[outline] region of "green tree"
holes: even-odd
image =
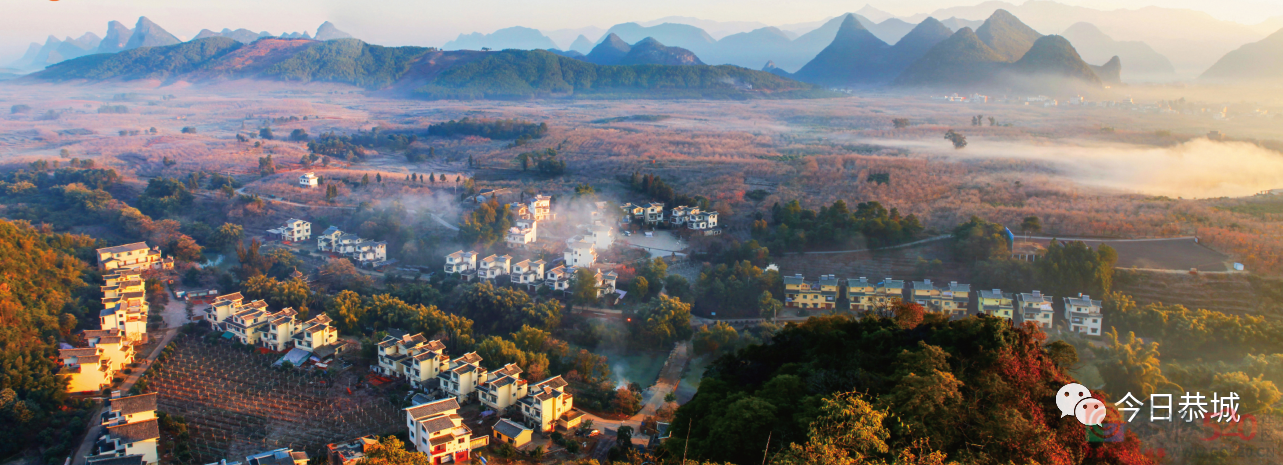
[[[772,319],[777,318],[779,312],[783,307],[783,303],[777,299],[775,299],[773,294],[768,290],[764,290],[759,298],[759,309],[760,315],[764,318],[768,317]]]
[[[305,129],[294,129],[291,133],[289,137],[290,141],[307,141],[309,138],[309,136]]]
[[[892,120],[894,129],[901,129],[906,128],[910,126],[910,120],[907,118],[895,118]]]
[[[952,245],[955,255],[966,262],[971,262],[1008,257],[1010,256],[1010,245],[1005,234],[1005,228],[1000,224],[985,221],[973,215],[968,222],[961,224],[955,228],[952,234]]]
[[[692,338],[692,346],[696,354],[702,355],[709,354],[716,354],[724,350],[732,348],[739,340],[739,334],[734,328],[724,322],[719,321],[711,326],[702,326],[699,330],[695,332]]]
[[[243,241],[243,226],[232,223],[225,223],[210,235],[209,241],[209,245],[215,249],[223,251],[228,251],[233,249]]]
[[[1021,226],[1022,232],[1027,235],[1041,232],[1042,228],[1040,219],[1036,216],[1028,216],[1023,219]]]
[[[771,461],[776,465],[846,464],[867,464],[884,463],[879,459],[889,452],[888,440],[892,436],[883,424],[889,417],[887,411],[876,408],[856,392],[839,393],[824,399],[820,415],[810,424],[806,443],[793,443]]]
[[[264,127],[259,130],[259,138],[266,140],[273,140],[274,136],[272,131],[270,127]]]
[[[637,276],[632,281],[630,288],[630,293],[637,297],[639,302],[643,302],[647,300],[649,288],[646,278],[642,276]]]
[[[633,317],[630,326],[633,336],[645,346],[655,348],[666,347],[677,341],[684,340],[690,337],[692,333],[690,322],[690,305],[682,302],[678,299],[666,296],[659,296],[644,307]]]
[[[950,128],[945,134],[944,138],[950,141],[954,145],[955,149],[961,149],[966,147],[967,145],[966,137]]]
[[[379,439],[378,443],[367,448],[362,459],[358,461],[356,465],[431,465],[431,461],[428,455],[416,452],[407,447],[401,440],[394,436],[388,436]]]
[[[1105,382],[1105,389],[1111,393],[1113,398],[1121,399],[1125,394],[1130,393],[1141,398],[1148,398],[1151,394],[1177,392],[1182,389],[1167,379],[1162,372],[1157,342],[1146,343],[1136,338],[1134,333],[1129,332],[1125,340],[1120,341],[1117,329],[1112,329],[1106,334],[1108,341],[1108,348],[1102,351],[1097,367],[1102,378]]]
[[[593,270],[583,267],[577,269],[570,282],[569,290],[572,298],[575,302],[587,304],[596,302],[598,297],[598,291],[596,275]]]

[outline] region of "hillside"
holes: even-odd
[[[622,59],[631,51],[631,46],[616,34],[610,33],[586,55],[585,61],[600,65],[612,65],[619,64]]]
[[[318,27],[317,31],[314,36],[315,40],[324,41],[339,39],[354,38],[351,34],[338,29],[334,24],[329,21],[327,21]]]
[[[271,33],[265,32],[257,33],[243,28],[235,30],[224,28],[221,32],[217,32],[207,29],[202,29],[193,40],[201,39],[211,37],[227,37],[242,43],[249,43],[263,37],[270,37]]]
[[[1015,61],[1021,59],[1041,35],[1036,31],[1026,25],[1008,11],[1000,9],[994,12],[975,32],[978,38],[1007,61]]]
[[[1085,61],[1092,63],[1105,62],[1116,56],[1127,66],[1122,70],[1121,79],[1131,81],[1157,81],[1175,79],[1175,69],[1171,61],[1144,42],[1138,41],[1116,41],[1091,23],[1081,22],[1073,25],[1061,34],[1073,44]]]
[[[217,37],[197,40],[170,46],[137,48],[113,54],[97,54],[66,61],[52,66],[41,72],[33,74],[28,78],[51,81],[127,79],[164,79],[198,70],[211,60],[226,54],[243,45],[229,38]]]
[[[117,21],[113,20],[108,23],[108,30],[99,45],[96,51],[98,53],[113,53],[122,51],[133,33],[132,29]]]
[[[455,98],[525,98],[555,96],[654,98],[793,98],[831,95],[809,85],[767,73],[730,66],[685,65],[677,66],[656,64],[602,66],[544,51],[522,51],[484,52],[464,51],[442,52],[420,47],[385,47],[368,44],[356,39],[342,39],[320,42],[312,40],[264,38],[246,45],[226,37],[212,37],[170,46],[141,48],[114,54],[97,54],[63,62],[40,72],[18,78],[19,82],[51,81],[55,82],[154,79],[171,82],[181,80],[196,83],[248,79],[301,82],[332,82],[383,90],[390,96],[408,96],[430,99]],[[680,50],[654,43],[636,48],[658,50],[684,60]]]
[[[1264,83],[1278,83],[1283,77],[1283,30],[1280,30],[1260,41],[1247,44],[1226,54],[1199,77],[1199,81],[1218,83],[1247,83],[1251,82]]]
[[[593,49],[593,43],[587,37],[581,34],[573,41],[569,47],[569,51],[575,51],[585,55]]]
[[[620,60],[619,64],[624,65],[703,65],[699,58],[692,52],[683,48],[666,46],[655,39],[649,37],[632,45],[628,53]]]
[[[1101,80],[1089,65],[1083,61],[1069,41],[1059,35],[1049,35],[1038,39],[1021,59],[1010,66],[1011,71],[1033,77],[1061,78],[1093,84],[1097,87],[1101,87]]]
[[[892,46],[888,53],[887,64],[888,70],[892,72],[887,78],[893,78],[926,54],[932,48],[950,37],[954,33],[946,26],[933,18],[927,18],[920,23],[911,31]]]
[[[519,99],[541,97],[573,96],[595,98],[622,97],[659,98],[670,97],[703,98],[799,97],[811,95],[811,86],[760,71],[753,71],[733,66],[598,65],[541,51],[507,51],[487,53],[483,58],[443,70],[414,92],[415,96],[427,99]]]
[[[1114,56],[1109,61],[1102,65],[1089,65],[1090,67],[1100,79],[1103,83],[1113,85],[1123,83],[1121,78],[1122,70],[1121,60],[1118,56]]]
[[[886,65],[887,53],[890,47],[871,33],[849,13],[844,18],[831,44],[823,50],[812,60],[795,73],[796,78],[803,81],[827,85],[866,84],[887,80],[893,75]]]
[[[912,64],[894,80],[895,85],[910,86],[965,85],[973,85],[990,79],[997,73],[1001,63],[1005,61],[1004,57],[989,47],[969,28],[964,28],[933,47],[921,58]]]

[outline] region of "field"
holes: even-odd
[[[1126,268],[1187,271],[1194,268],[1200,271],[1220,272],[1232,270],[1231,258],[1223,253],[1207,248],[1191,238],[1119,241],[1103,240],[1081,240],[1093,249],[1101,244],[1107,244],[1118,252],[1118,267]],[[1045,245],[1046,241],[1036,241]]]
[[[290,447],[308,452],[311,457],[322,457],[325,444],[369,434],[390,434],[403,427],[404,415],[378,392],[364,387],[360,377],[363,370],[352,368],[332,378],[313,372],[270,367],[278,357],[243,351],[222,343],[209,343],[193,337],[181,336],[174,340],[177,348],[153,382],[151,387],[160,394],[159,407],[164,413],[185,417],[190,432],[192,450],[201,463],[214,462],[226,457],[239,457],[279,447]]]

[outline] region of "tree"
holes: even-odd
[[[677,341],[689,338],[692,332],[690,325],[690,305],[682,302],[678,299],[666,296],[659,296],[644,307],[633,317],[629,327],[634,337],[644,345],[655,348],[665,347]]]
[[[634,278],[630,286],[630,293],[637,297],[639,302],[643,302],[648,299],[646,297],[648,293],[648,283],[645,277],[639,276]]]
[[[307,141],[309,138],[309,136],[305,129],[294,129],[291,133],[289,137],[290,141]]]
[[[912,329],[919,325],[925,317],[925,309],[919,304],[912,302],[908,302],[897,300],[892,304],[891,311],[894,320],[898,326],[904,329]]]
[[[906,128],[910,126],[910,120],[907,118],[894,118],[892,121],[895,129],[901,129]]]
[[[326,184],[326,193],[325,198],[327,202],[332,202],[336,199],[338,195],[338,190],[336,185],[330,184]]]
[[[274,136],[272,131],[270,127],[264,127],[259,130],[259,138],[266,140],[273,140]]]
[[[773,294],[768,290],[764,290],[759,298],[759,312],[762,317],[767,317],[774,319],[778,317],[778,313],[783,307],[782,302],[774,298]]]
[[[985,221],[973,215],[967,223],[962,223],[953,230],[953,247],[955,255],[966,262],[971,262],[1008,257],[1010,256],[1010,246],[1004,227],[1000,224]]]
[[[68,158],[70,157],[70,153],[68,149],[64,148],[60,150],[60,157],[63,158]]]
[[[1035,234],[1041,232],[1042,228],[1040,220],[1037,216],[1028,216],[1023,219],[1020,229],[1027,236],[1032,233]]]
[[[1126,339],[1120,342],[1117,330],[1112,328],[1106,335],[1109,345],[1100,356],[1102,360],[1097,366],[1106,388],[1114,398],[1121,399],[1125,394],[1130,393],[1139,398],[1149,398],[1150,394],[1168,392],[1179,392],[1181,388],[1167,379],[1162,372],[1157,342],[1145,343],[1137,339],[1134,333],[1129,332]]]
[[[576,302],[587,304],[596,302],[598,297],[598,292],[596,275],[592,269],[582,267],[577,269],[571,281],[569,289],[572,297]]]
[[[192,126],[188,126],[181,129],[181,133],[186,134],[195,134],[197,133],[197,129]]]
[[[209,240],[210,246],[218,250],[227,251],[232,249],[243,241],[243,226],[232,223],[223,223],[211,236]]]
[[[276,167],[273,160],[270,154],[265,157],[259,157],[259,168],[261,176],[265,176],[273,174],[276,172]]]
[[[388,436],[379,439],[378,444],[369,446],[365,453],[365,457],[358,461],[356,465],[430,465],[431,461],[428,455],[412,451],[399,439],[394,436]]]
[[[381,175],[381,173],[376,173],[376,182],[378,183],[382,183],[383,181]]]
[[[944,138],[952,142],[956,150],[957,149],[961,149],[967,147],[967,142],[965,136],[951,129],[945,133]]]

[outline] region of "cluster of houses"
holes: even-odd
[[[595,251],[591,247],[591,243],[586,247],[569,247],[566,252],[566,263],[546,270],[547,261],[525,259],[514,264],[510,255],[499,256],[494,254],[478,260],[478,252],[461,250],[447,255],[444,270],[447,274],[454,274],[466,281],[476,280],[490,282],[506,277],[511,284],[529,290],[534,290],[542,286],[555,290],[568,291],[577,271],[581,268],[591,269],[594,275],[598,298],[615,292],[617,276],[613,271],[603,272],[599,269],[589,268],[595,261]]]
[[[98,265],[105,282],[101,287],[103,308],[99,314],[100,329],[81,332],[85,347],[59,349],[60,368],[59,375],[68,380],[67,392],[98,392],[110,385],[118,372],[134,361],[134,345],[146,342],[149,307],[146,298],[145,280],[142,275],[144,271],[172,269],[172,258],[164,258],[158,248],[150,248],[143,242],[97,249]]]
[[[345,233],[336,227],[330,226],[317,237],[317,246],[319,251],[344,255],[361,264],[367,264],[373,266],[381,266],[388,263],[387,256],[387,243],[383,241],[375,241],[367,239],[363,239],[353,233]]]
[[[681,206],[674,207],[665,212],[665,204],[656,202],[651,202],[644,205],[628,203],[620,205],[623,215],[620,219],[621,223],[638,223],[650,226],[657,226],[662,224],[674,229],[683,229],[706,235],[718,235],[722,231],[718,227],[718,212],[711,210],[704,211],[697,207]]]
[[[339,339],[337,329],[330,325],[332,321],[329,316],[323,313],[305,321],[298,318],[298,312],[290,307],[272,313],[265,301],[259,300],[245,302],[240,292],[216,297],[212,305],[205,309],[205,319],[212,330],[224,333],[225,337],[236,339],[243,344],[259,347],[275,352],[289,352],[285,358],[292,360],[304,360],[313,355],[319,360],[330,358],[343,349],[344,345]]]
[[[559,427],[566,429],[577,427],[584,413],[573,408],[573,395],[566,390],[568,383],[559,376],[553,377],[532,385],[521,377],[523,370],[513,363],[492,371],[481,366],[482,358],[473,351],[453,359],[447,355],[445,345],[436,339],[430,341],[421,334],[412,335],[395,332],[378,343],[378,365],[373,369],[384,376],[404,379],[416,388],[440,394],[441,399],[416,405],[405,409],[410,441],[419,452],[429,455],[434,463],[468,461],[470,450],[487,445],[488,437],[473,438],[469,429],[462,424],[457,412],[461,405],[475,401],[496,412],[512,412],[512,418],[501,420],[495,428],[495,440],[519,447],[529,441],[534,431],[549,432]]]
[[[544,195],[536,195],[528,201],[524,200],[508,204],[509,210],[515,218],[514,224],[505,235],[505,243],[511,248],[525,248],[534,243],[538,240],[537,228],[539,222],[555,220],[556,216],[551,210],[551,197]]]
[[[312,234],[310,222],[292,218],[287,220],[282,227],[267,230],[268,237],[272,239],[279,240],[285,243],[300,242],[306,241],[311,238]]]
[[[1031,322],[1051,329],[1054,314],[1053,297],[1036,290],[1026,293],[1005,293],[998,289],[971,292],[970,285],[950,281],[947,285],[934,283],[930,280],[906,281],[887,278],[876,284],[863,277],[847,279],[844,283],[833,275],[823,275],[815,280],[808,280],[801,275],[784,276],[785,307],[801,309],[835,310],[841,292],[845,291],[849,311],[864,312],[887,307],[897,302],[912,302],[920,305],[927,311],[959,318],[974,314],[985,314],[1008,319],[1020,324]],[[1102,317],[1102,302],[1082,293],[1077,296],[1063,298],[1065,319],[1073,331],[1095,336],[1101,335]]]

